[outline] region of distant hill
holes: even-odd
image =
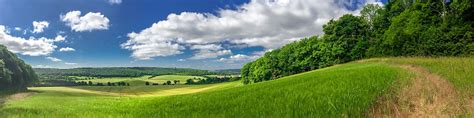
[[[9,51],[8,50],[5,46],[1,45],[0,46],[0,92],[3,91],[17,91],[26,90],[28,86],[32,85],[36,80],[37,82],[37,76],[33,70],[30,65],[26,64],[23,60],[19,59],[16,55]]]
[[[147,75],[166,75],[170,74],[179,75],[202,75],[209,74],[210,72],[206,70],[202,70],[183,68],[170,68],[150,67],[103,67],[99,68],[82,68],[64,69],[42,68],[36,68],[34,69],[38,75],[42,76],[43,75],[50,75],[73,76],[83,76],[104,77],[135,77]]]
[[[230,74],[240,74],[241,73],[241,69],[224,69],[222,70],[215,70],[210,72],[214,72],[219,73]]]

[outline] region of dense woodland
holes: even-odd
[[[233,76],[229,76],[217,77],[203,76],[206,77],[203,79],[199,78],[195,78],[186,80],[186,83],[184,84],[190,85],[207,84],[221,83],[224,82],[237,81],[241,79],[240,77]]]
[[[401,56],[469,56],[474,54],[474,42],[473,38],[474,32],[473,26],[474,14],[473,1],[469,0],[392,0],[384,6],[372,5],[365,6],[361,12],[360,16],[356,16],[349,14],[343,16],[336,20],[332,20],[323,26],[324,35],[303,39],[267,53],[262,57],[253,62],[247,63],[242,70],[242,79],[245,84],[258,82],[275,79],[285,76],[347,62],[360,59],[374,57]]]
[[[6,47],[2,45],[0,45],[0,92],[4,92],[9,91],[9,92],[26,90],[28,85],[29,86],[33,84],[33,83],[37,81],[37,76],[33,70],[30,66],[26,64],[14,54],[12,52],[8,51]]]

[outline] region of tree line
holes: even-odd
[[[269,80],[277,79],[281,77],[303,72],[326,67],[333,65],[361,59],[374,57],[411,56],[469,56],[474,54],[474,42],[473,38],[474,30],[472,26],[474,22],[474,13],[473,2],[469,0],[418,0],[414,1],[410,0],[390,0],[385,6],[371,5],[366,5],[358,17],[348,13],[336,20],[332,20],[323,26],[324,35],[307,38],[291,43],[279,49],[268,52],[262,57],[252,62],[245,64],[241,71],[243,84],[254,83]]]
[[[171,75],[169,74],[178,75],[204,75],[212,73],[206,70],[202,70],[183,68],[171,68],[149,67],[105,67],[103,68],[81,68],[65,69],[43,68],[35,68],[35,71],[41,76],[77,76],[100,77],[138,77],[148,75],[152,75],[156,76],[161,75]]]
[[[187,79],[185,84],[190,85],[207,84],[221,83],[224,82],[235,81],[240,80],[240,77],[228,76],[219,77],[215,77],[203,76],[206,78],[202,79],[203,78],[197,78]]]
[[[161,85],[176,85],[180,83],[180,80],[176,80],[170,81],[172,80],[168,80]],[[155,83],[145,82],[146,87],[147,86],[151,86],[150,85],[152,86],[156,86],[161,84],[159,83]]]
[[[27,90],[27,86],[29,86],[36,82],[38,77],[37,76],[30,65],[26,64],[23,60],[19,59],[16,55],[9,51],[8,51],[6,47],[2,45],[0,45],[0,92],[8,91],[12,92],[17,91],[22,91]]]
[[[99,83],[101,82],[94,83],[91,81],[86,82],[84,81],[80,81],[78,82],[74,82],[75,84],[75,86],[130,86],[130,84],[125,82],[115,82]]]

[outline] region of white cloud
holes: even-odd
[[[38,65],[34,66],[34,68],[53,68],[51,66],[45,65]]]
[[[384,6],[383,2],[380,0],[366,0],[366,3],[363,5],[371,4],[375,4],[380,6]]]
[[[66,65],[78,65],[78,63],[75,63],[65,62]]]
[[[19,31],[21,31],[23,29],[19,27],[15,27],[14,30]]]
[[[179,59],[176,61],[181,62],[187,61],[184,59]]]
[[[218,62],[231,63],[244,63],[248,62],[253,61],[263,56],[267,51],[257,51],[259,52],[255,52],[251,55],[238,54],[234,55],[233,55],[227,58],[221,58],[218,60],[217,60]],[[269,49],[268,51],[270,51]]]
[[[352,11],[345,8],[346,1],[342,0],[338,1],[324,0],[252,0],[248,3],[238,6],[237,10],[229,9],[225,9],[219,10],[217,15],[206,13],[201,13],[183,12],[179,14],[172,14],[168,15],[167,19],[153,24],[152,26],[137,33],[133,32],[128,34],[129,40],[121,46],[123,47],[136,47],[134,48],[124,48],[131,50],[133,57],[140,58],[136,53],[145,51],[158,53],[165,49],[154,47],[151,45],[164,45],[162,44],[191,47],[195,45],[220,44],[228,42],[234,45],[247,46],[259,46],[268,49],[274,49],[304,37],[323,34],[322,30],[322,26],[331,19],[337,18],[348,13],[354,13],[358,10]],[[177,48],[167,49],[176,52],[182,51]],[[155,57],[156,56],[142,55],[147,59]],[[169,54],[169,55],[180,54],[180,53]]]
[[[66,22],[66,25],[70,27],[73,31],[80,32],[96,30],[107,30],[109,26],[109,19],[103,15],[99,12],[93,13],[95,12],[90,12],[86,14],[83,16],[81,16],[81,11],[70,11],[64,15],[60,15],[61,21]]]
[[[66,47],[64,48],[60,48],[59,51],[62,52],[72,52],[76,50],[74,48]]]
[[[122,2],[122,0],[109,0],[107,1],[111,4],[121,4]]]
[[[65,38],[67,38],[61,35],[57,35],[53,41],[56,42],[60,42],[65,41]]]
[[[6,30],[5,26],[1,25],[0,26],[0,44],[5,45],[10,51],[24,55],[33,56],[38,56],[49,55],[58,47],[53,43],[66,40],[63,36],[59,35],[57,37],[53,39],[49,39],[44,37],[39,38],[31,37],[28,39],[20,37],[11,36]]]
[[[54,62],[61,62],[63,60],[53,57],[46,57],[46,59]]]
[[[49,27],[49,23],[46,21],[33,21],[32,23],[34,27],[33,31],[31,32],[35,33],[39,33],[44,32],[44,29]]]
[[[194,60],[207,59],[212,58],[216,58],[220,56],[228,55],[232,54],[231,50],[226,50],[220,45],[212,44],[208,44],[210,45],[194,45],[190,48],[193,50],[197,50],[196,52],[190,59]]]
[[[143,44],[137,44],[133,45],[129,44],[122,44],[122,48],[128,49],[130,50],[134,50],[131,56],[132,57],[139,60],[152,60],[153,57],[164,56],[169,56],[183,53],[184,52],[180,51],[184,49],[184,47],[177,44],[174,44],[170,42],[165,42],[163,43]]]

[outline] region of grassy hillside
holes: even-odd
[[[139,97],[111,96],[111,94],[102,93],[98,94],[87,92],[44,91],[39,94],[23,100],[10,102],[1,111],[8,116],[83,116],[179,116],[234,116],[238,114],[243,117],[260,116],[339,116],[343,115],[350,116],[363,116],[366,112],[374,103],[378,96],[385,93],[388,89],[399,78],[407,78],[406,73],[402,70],[383,63],[352,63],[296,75],[287,77],[283,79],[245,86],[234,87],[226,89],[216,90],[193,94],[161,97]],[[43,91],[40,88],[35,90]]]
[[[75,88],[45,88],[41,87],[32,89],[41,92],[33,96],[20,100],[10,101],[0,110],[0,114],[7,116],[28,117],[38,116],[53,117],[172,117],[281,117],[363,117],[369,115],[371,109],[378,104],[381,96],[395,94],[406,86],[410,79],[418,75],[399,66],[408,64],[424,67],[430,72],[437,74],[453,83],[454,87],[468,97],[465,102],[472,101],[472,83],[473,58],[388,58],[386,59],[374,59],[354,62],[285,77],[277,80],[264,82],[243,86],[236,82],[198,86],[194,88],[187,86],[181,86],[181,88],[154,88],[155,90],[148,88],[120,88],[123,90],[103,90],[113,88],[97,88],[93,89]],[[467,106],[467,111],[473,110]],[[177,95],[171,93],[182,93]]]

